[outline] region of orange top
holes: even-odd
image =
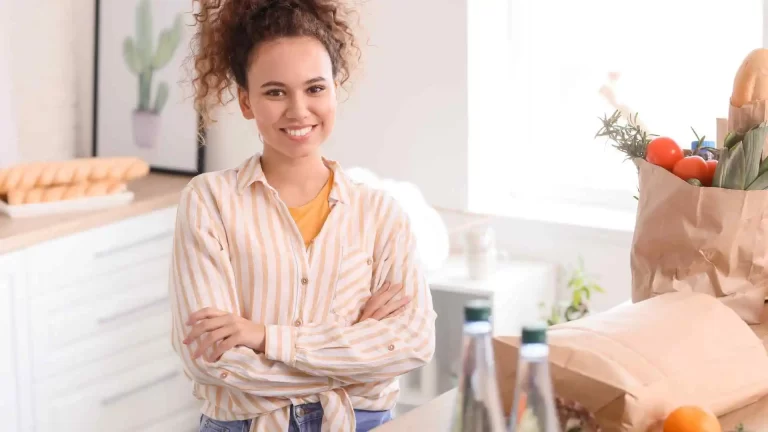
[[[333,184],[333,172],[331,172],[328,181],[323,187],[316,197],[309,202],[299,207],[289,208],[290,213],[296,224],[301,234],[306,246],[308,246],[314,238],[318,235],[330,212],[329,198]]]

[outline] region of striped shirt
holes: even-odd
[[[173,323],[171,340],[187,375],[193,382],[193,394],[203,401],[202,413],[219,420],[254,419],[251,431],[288,431],[290,406],[319,401],[324,408],[323,431],[355,431],[354,409],[386,410],[394,407],[399,391],[397,377],[430,362],[434,352],[434,324],[436,316],[409,219],[396,201],[384,192],[352,181],[334,161],[324,160],[335,175],[330,195],[331,211],[317,238],[306,248],[301,235],[276,190],[267,183],[257,154],[236,168],[195,176],[182,192],[177,214],[170,281]],[[190,314],[207,306],[232,313],[266,325],[265,354],[240,346],[226,352],[217,362],[191,358],[197,344],[184,345],[182,341],[190,328],[184,324]],[[371,319],[355,324],[366,301],[385,281],[404,284],[404,293],[412,298],[402,314],[379,321]]]

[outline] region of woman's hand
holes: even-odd
[[[361,315],[357,322],[361,322],[369,318],[379,321],[388,317],[397,315],[403,311],[405,307],[410,301],[410,297],[404,296],[395,300],[396,295],[402,293],[403,289],[402,284],[392,284],[385,282],[381,288],[369,298],[364,307]]]
[[[186,324],[193,327],[182,342],[187,345],[195,341],[199,343],[191,358],[195,360],[215,344],[217,344],[212,355],[206,356],[206,360],[210,362],[217,361],[226,351],[239,345],[246,346],[260,353],[264,352],[265,336],[265,326],[246,319],[237,315],[211,308],[204,308],[190,315]]]

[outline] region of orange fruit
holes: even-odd
[[[663,432],[722,432],[722,429],[716,416],[707,410],[694,406],[681,406],[671,412],[666,418],[663,424]]]

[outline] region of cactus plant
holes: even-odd
[[[135,41],[131,36],[125,39],[123,45],[123,56],[126,64],[131,71],[139,77],[139,89],[137,110],[159,113],[168,101],[169,89],[167,82],[159,82],[155,98],[154,105],[151,105],[151,97],[153,76],[156,71],[161,69],[169,63],[180,42],[182,31],[182,15],[177,13],[172,27],[162,30],[159,36],[157,48],[153,50],[152,31],[152,14],[149,0],[139,0],[136,11],[136,30]]]

